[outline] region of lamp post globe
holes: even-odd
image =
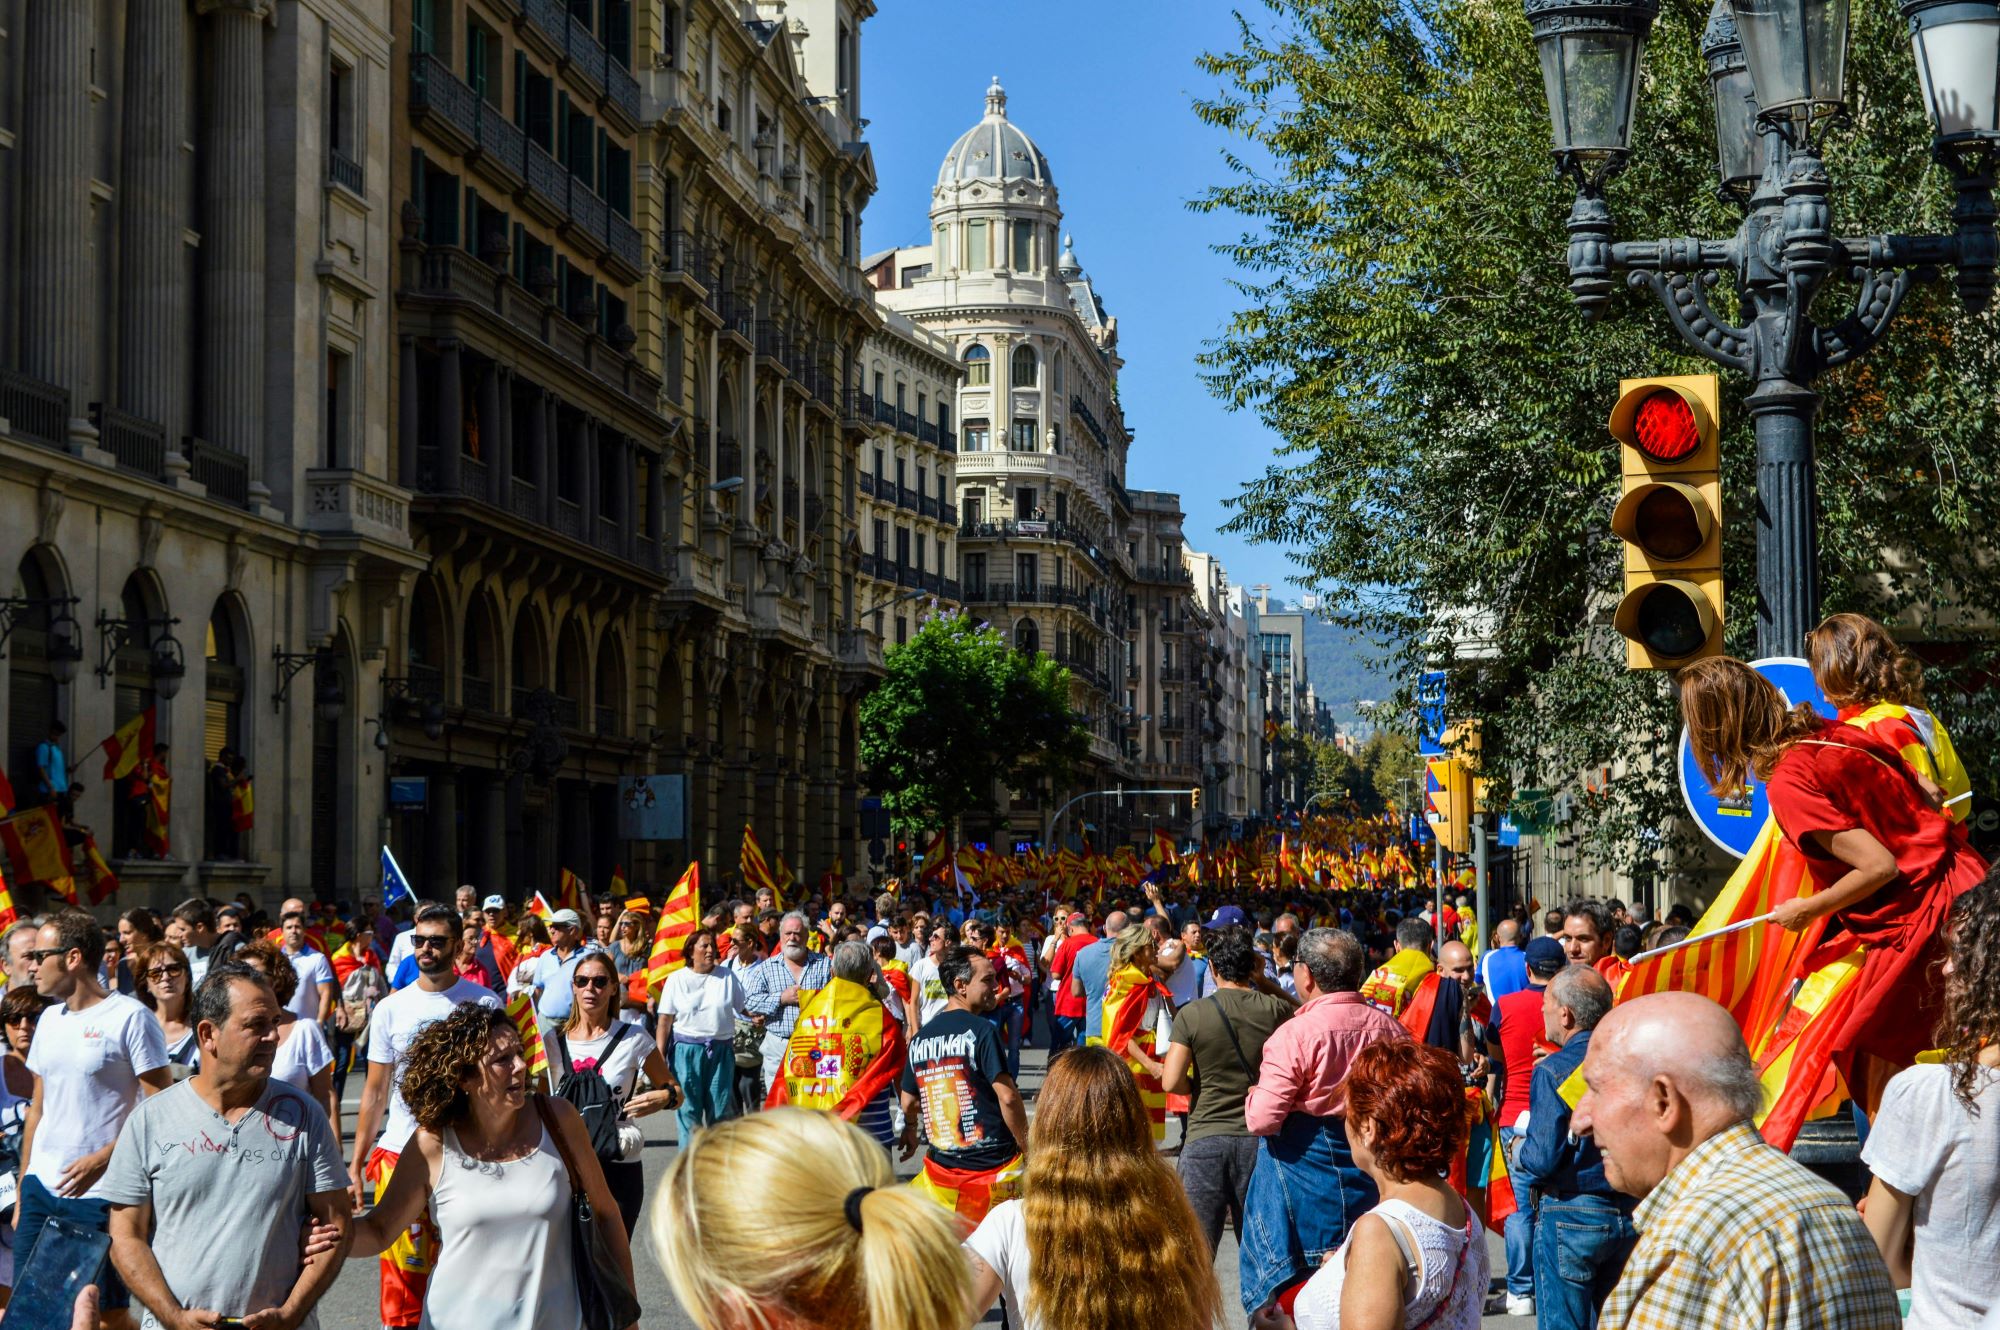
[[[1904,0],[1900,9],[1908,21],[1920,88],[1934,131],[1934,144],[1941,154],[1967,148],[1990,153],[2000,138],[2000,4],[1992,0]]]
[[[1553,151],[1563,167],[1585,177],[1601,178],[1620,167],[1630,150],[1638,87],[1638,72],[1645,40],[1657,11],[1657,0],[1524,0],[1540,61],[1551,123]]]
[[[51,618],[47,634],[45,654],[51,676],[58,685],[67,685],[73,682],[84,657],[80,628],[75,618],[65,610]]]
[[[1700,47],[1707,66],[1713,95],[1718,158],[1719,191],[1725,198],[1746,204],[1765,173],[1768,153],[1759,122],[1760,110],[1728,0],[1715,0]]]
[[[1798,134],[1814,121],[1843,109],[1845,102],[1845,66],[1849,20],[1849,0],[1731,0],[1732,14],[1762,114]]]
[[[162,700],[171,701],[178,693],[185,676],[185,666],[180,643],[169,633],[157,640],[151,650],[151,677],[154,690]]]

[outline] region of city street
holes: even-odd
[[[377,1322],[377,1261],[351,1260],[318,1310],[321,1330],[364,1330]],[[668,1287],[643,1225],[633,1244],[639,1297],[647,1312],[642,1325],[670,1330],[693,1330],[694,1323],[683,1313]],[[661,1113],[642,1120],[647,1131],[646,1166],[649,1199],[652,1195],[675,1152],[678,1128],[673,1113]],[[1222,1285],[1226,1326],[1242,1325],[1237,1299],[1235,1238],[1226,1232],[1217,1259],[1217,1273]],[[1032,1047],[1023,1052],[1022,1087],[1028,1098],[1031,1117],[1047,1059],[1046,1047]],[[1533,1318],[1488,1317],[1483,1323],[1488,1329],[1533,1330]],[[350,1123],[358,1106],[360,1075],[350,1077],[349,1095],[342,1109]],[[1497,1234],[1488,1238],[1494,1271],[1504,1269],[1504,1254]],[[914,1176],[917,1158],[898,1166],[898,1176]],[[1168,1145],[1173,1146],[1175,1129],[1170,1123]],[[718,1202],[733,1203],[735,1198],[718,1198]]]

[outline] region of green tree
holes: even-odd
[[[1680,800],[1667,758],[1678,727],[1668,677],[1625,671],[1622,642],[1607,627],[1622,555],[1607,526],[1618,488],[1617,454],[1604,425],[1621,376],[1702,370],[1647,295],[1619,293],[1601,325],[1585,326],[1567,290],[1565,222],[1572,190],[1553,176],[1541,76],[1523,10],[1509,0],[1266,0],[1261,15],[1238,15],[1240,46],[1200,60],[1219,85],[1196,114],[1242,140],[1225,157],[1229,177],[1192,206],[1244,219],[1245,232],[1225,250],[1239,266],[1243,307],[1204,357],[1212,391],[1235,408],[1256,412],[1281,438],[1281,459],[1236,496],[1232,530],[1288,546],[1335,623],[1366,634],[1405,681],[1468,635],[1483,639],[1482,659],[1452,666],[1452,718],[1481,721],[1483,770],[1503,800],[1509,783],[1561,787],[1590,767],[1651,756],[1576,810],[1586,856],[1636,869]],[[1946,283],[1918,289],[1872,356],[1820,379],[1821,562],[1826,608],[1871,612],[1936,642],[1964,636],[2000,611],[2000,562],[1984,557],[1986,534],[2000,524],[1994,318],[1966,318]],[[1889,4],[1856,5],[1848,73],[1854,124],[1829,136],[1837,224],[1846,234],[1950,229],[1945,173],[1931,163],[1905,25]],[[1713,193],[1712,103],[1698,49],[1709,0],[1664,0],[1647,46],[1634,156],[1608,193],[1622,236],[1727,235],[1738,219]],[[1754,456],[1740,378],[1725,374],[1724,493],[1729,648],[1747,655],[1754,621]],[[1958,642],[1932,696],[1990,784],[2000,729],[2000,694],[1970,686],[1993,662],[1989,645]],[[1854,300],[1844,279],[1818,297],[1819,318],[1835,321]]]
[[[1361,797],[1365,810],[1378,811],[1393,806],[1409,813],[1422,796],[1425,768],[1414,737],[1388,728],[1379,728],[1363,743],[1359,757],[1359,768],[1367,784],[1367,793]]]
[[[890,647],[885,656],[886,675],[859,707],[859,750],[872,786],[881,792],[885,808],[900,826],[953,828],[968,813],[993,811],[995,788],[1061,784],[1088,749],[1088,733],[1082,717],[1070,707],[1070,672],[1045,655],[1013,650],[996,630],[977,628],[969,617],[938,615],[925,620],[907,643]]]

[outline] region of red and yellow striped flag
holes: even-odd
[[[1103,1003],[1103,1044],[1112,1052],[1124,1057],[1133,1045],[1153,1057],[1156,1031],[1145,1019],[1151,996],[1160,991],[1156,981],[1128,963],[1109,976]],[[1125,1060],[1135,1078],[1148,1114],[1155,1142],[1163,1141],[1165,1132],[1166,1096],[1161,1082],[1128,1056]]]
[[[565,867],[560,874],[556,904],[557,909],[571,909],[582,913],[587,886],[578,876]]]
[[[623,872],[622,864],[614,867],[609,888],[609,899],[615,902],[623,902],[629,894],[629,884]]]
[[[124,778],[135,770],[140,762],[151,757],[155,743],[156,709],[149,706],[126,721],[102,746],[107,755],[102,778],[108,782]]]
[[[787,907],[751,825],[746,822],[743,832],[738,865],[746,890],[753,898],[760,889],[772,890],[779,911],[784,911]]]
[[[0,931],[9,928],[21,918],[12,897],[4,872],[0,872]]]
[[[528,906],[528,912],[532,915],[539,918],[546,924],[555,911],[542,893],[537,891]]]
[[[691,862],[666,898],[648,959],[646,985],[649,993],[657,994],[670,975],[684,966],[683,951],[687,939],[699,927],[700,911],[699,865]]]
[[[542,1075],[547,1073],[549,1065],[537,1022],[532,991],[522,991],[508,1001],[505,1010],[517,1029],[523,1046],[523,1053],[531,1075]]]

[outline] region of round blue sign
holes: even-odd
[[[1697,825],[1716,845],[1738,858],[1747,854],[1770,813],[1765,783],[1751,776],[1748,789],[1733,798],[1721,799],[1710,790],[1707,777],[1696,768],[1687,731],[1684,726],[1679,743],[1679,778],[1685,802]],[[1837,711],[1824,697],[1814,680],[1807,660],[1780,656],[1754,661],[1750,665],[1777,687],[1789,706],[1806,701],[1831,720]]]

